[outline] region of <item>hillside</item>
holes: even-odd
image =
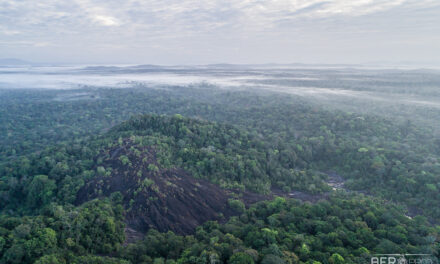
[[[170,230],[180,234],[188,234],[194,232],[195,228],[209,220],[226,221],[230,216],[239,213],[229,206],[229,202],[238,197],[246,204],[271,197],[249,192],[248,190],[265,194],[270,194],[272,170],[288,170],[278,162],[268,165],[265,161],[268,152],[274,151],[250,135],[234,127],[198,120],[185,118],[179,115],[170,116],[143,115],[131,119],[115,127],[99,140],[107,141],[110,147],[100,148],[93,167],[94,177],[86,181],[77,194],[75,203],[80,204],[95,198],[110,196],[114,191],[122,194],[122,200],[126,213],[126,223],[132,229],[143,232],[153,228],[163,232]],[[327,187],[324,182],[316,182],[317,186]]]
[[[125,223],[131,228],[138,231],[145,232],[152,228],[162,232],[172,231],[179,234],[189,234],[195,231],[196,227],[209,220],[223,220],[235,213],[228,205],[229,194],[219,187],[205,180],[193,178],[189,172],[179,168],[165,168],[157,162],[157,150],[153,147],[138,147],[129,139],[125,139],[123,143],[101,153],[98,159],[102,159],[102,163],[97,168],[98,172],[102,170],[109,171],[108,173],[99,174],[86,183],[78,192],[76,203],[81,204],[92,199],[100,197],[107,197],[116,192],[122,194],[125,211]]]
[[[418,252],[435,253],[438,246],[438,228],[432,227],[424,217],[408,218],[402,208],[386,201],[352,193],[331,191],[326,182],[327,176],[314,170],[302,168],[303,158],[298,149],[275,146],[260,134],[230,125],[200,120],[181,116],[141,115],[136,116],[100,135],[77,140],[71,144],[60,144],[8,163],[1,167],[2,180],[1,185],[0,245],[1,263],[164,263],[208,263],[213,261],[224,263],[306,263],[311,259],[325,263],[343,260],[355,262],[363,261],[373,254],[387,252]],[[294,194],[303,194],[299,190],[306,191],[312,203],[272,196],[271,192],[286,196],[292,189]],[[328,180],[334,185],[334,175]]]

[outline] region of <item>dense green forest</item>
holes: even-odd
[[[378,253],[416,253],[439,254],[440,186],[440,139],[433,128],[423,126],[412,120],[385,118],[377,115],[329,109],[301,98],[260,91],[224,91],[206,87],[169,87],[165,89],[150,89],[140,87],[128,89],[103,89],[87,88],[66,91],[30,90],[0,90],[0,98],[0,263],[359,263]],[[133,227],[127,216],[148,216],[150,211],[168,216],[172,195],[201,194],[204,187],[207,194],[215,191],[227,204],[211,221],[197,227],[192,234],[173,232],[158,232],[161,226],[154,221],[143,239],[127,244],[124,229]],[[329,174],[337,173],[345,180],[343,190],[332,191],[328,183]],[[320,202],[312,203],[286,198],[295,191],[321,198]],[[187,187],[179,186],[178,178],[189,182],[187,175],[198,180]],[[118,190],[118,177],[131,184]],[[255,195],[260,202],[253,204],[245,197]],[[164,211],[148,210],[163,205]]]
[[[115,194],[110,199],[94,200],[76,208],[52,204],[37,216],[16,217],[2,216],[0,220],[2,263],[214,263],[368,263],[370,256],[375,253],[399,252],[437,254],[439,248],[438,237],[440,230],[429,225],[424,217],[406,218],[397,208],[363,197],[336,195],[329,200],[313,204],[303,203],[278,197],[272,201],[258,203],[223,224],[216,222],[208,222],[198,228],[193,235],[183,236],[170,232],[160,233],[153,229],[148,232],[144,239],[133,244],[123,245],[124,236],[123,229],[122,209],[119,196]]]

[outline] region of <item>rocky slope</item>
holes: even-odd
[[[199,225],[209,220],[222,220],[234,214],[233,210],[228,205],[228,199],[232,196],[229,192],[205,180],[193,178],[189,173],[182,169],[176,168],[164,168],[157,163],[155,147],[135,147],[130,139],[125,139],[122,144],[103,151],[97,159],[103,161],[96,169],[98,175],[89,180],[80,190],[77,197],[77,204],[96,198],[110,195],[116,192],[121,194],[126,213],[126,222],[130,227],[142,232],[152,228],[165,232],[169,230],[182,234],[189,234]]]

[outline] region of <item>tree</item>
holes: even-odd
[[[38,259],[35,263],[36,264],[62,264],[66,262],[64,260],[62,261],[58,259],[56,255],[46,255]]]
[[[337,253],[333,253],[329,259],[329,262],[332,264],[341,264],[345,263],[345,261],[343,257]]]
[[[23,258],[25,257],[26,251],[22,244],[15,244],[6,251],[2,259],[6,260],[6,263],[16,263],[18,264],[23,263]]]
[[[247,254],[243,252],[237,252],[232,255],[228,262],[228,264],[254,264],[254,261],[252,257]]]
[[[239,213],[243,213],[245,211],[245,207],[244,203],[239,200],[235,199],[229,199],[228,202],[229,206],[235,211]]]
[[[49,228],[45,228],[42,230],[37,231],[37,236],[30,240],[26,241],[25,246],[26,244],[27,254],[29,255],[33,258],[47,254],[53,253],[56,249],[57,245],[57,240],[56,233],[53,229]]]
[[[32,180],[28,187],[27,201],[27,205],[31,208],[38,208],[45,205],[49,203],[54,195],[54,191],[56,187],[55,181],[50,179],[45,175],[36,175]]]
[[[265,256],[262,261],[261,264],[285,264],[286,262],[284,260],[277,256],[270,254],[269,254]]]

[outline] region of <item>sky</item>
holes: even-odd
[[[16,58],[35,62],[89,64],[160,64],[165,65],[227,63],[245,64],[266,63],[340,63],[357,64],[382,62],[440,64],[440,0],[68,0],[0,0],[0,58]]]

